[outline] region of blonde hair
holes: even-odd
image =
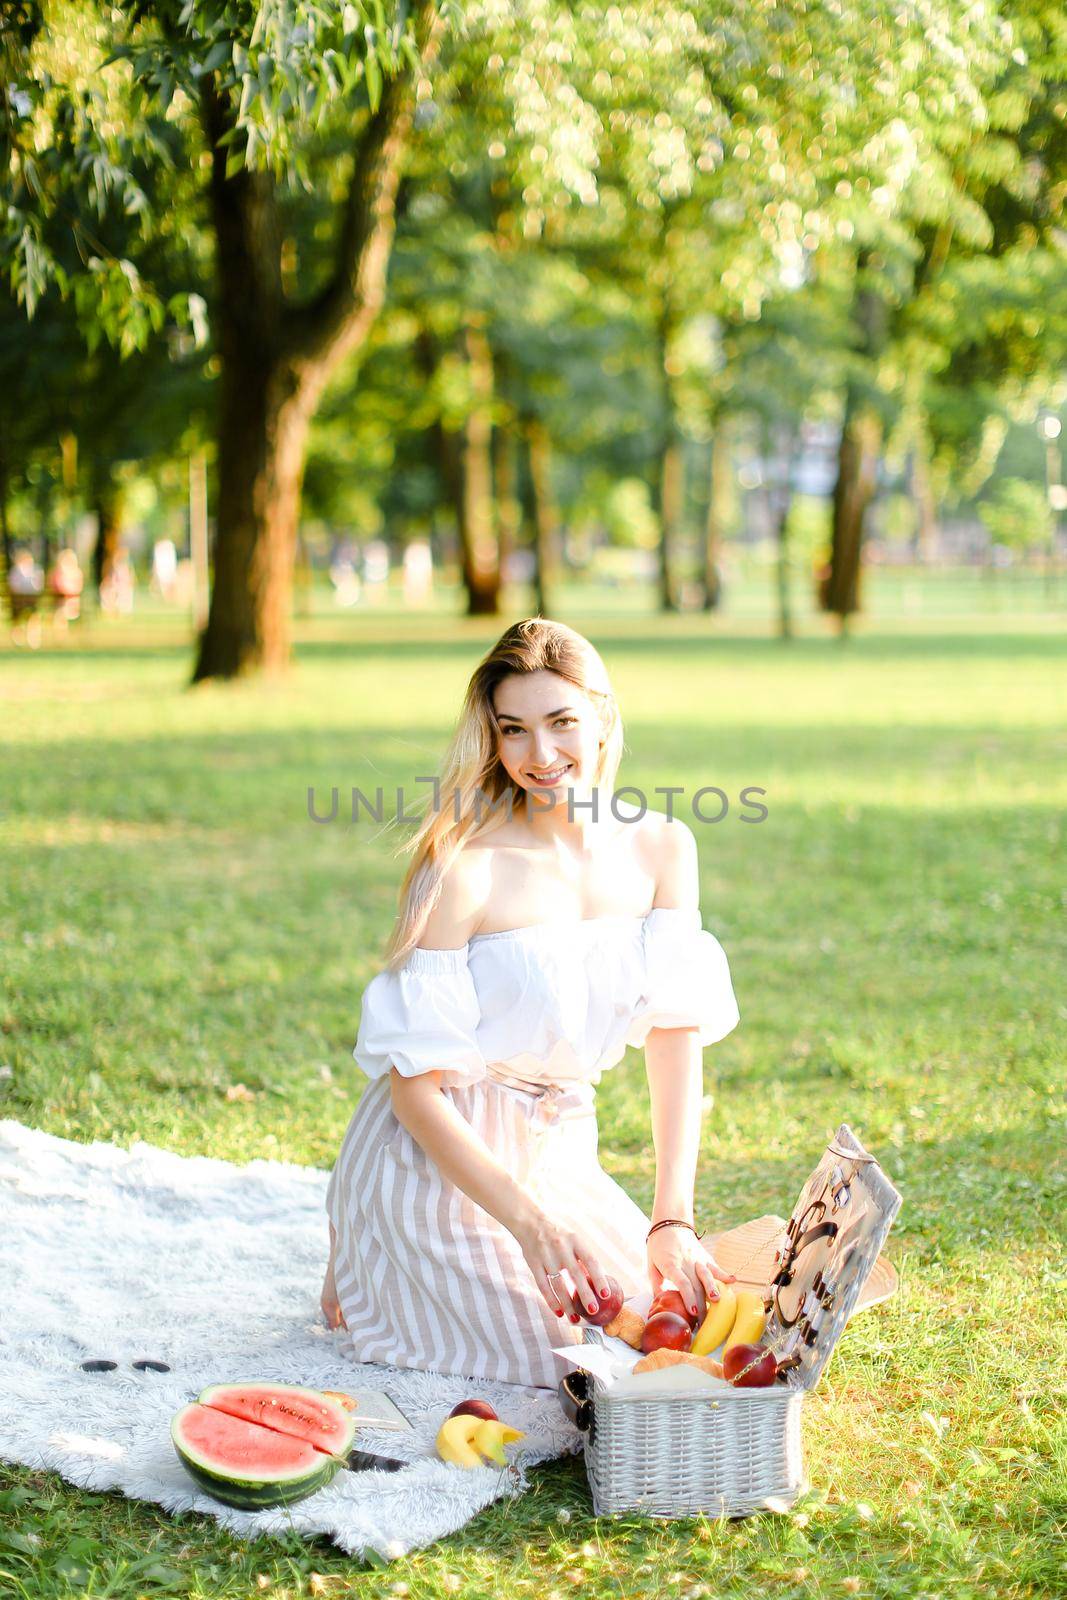
[[[469,839],[492,831],[508,818],[510,807],[526,793],[512,782],[498,756],[493,693],[504,677],[550,671],[587,695],[600,712],[600,747],[593,781],[600,806],[610,802],[623,750],[622,725],[604,662],[592,644],[581,634],[561,623],[535,615],[509,627],[475,669],[467,688],[456,728],[443,757],[428,814],[398,852],[414,855],[399,890],[399,912],[386,949],[387,967],[396,970],[419,940],[439,896],[449,865]]]

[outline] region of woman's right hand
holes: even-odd
[[[602,1296],[607,1294],[607,1275],[590,1244],[578,1231],[537,1208],[522,1218],[512,1230],[546,1304],[559,1316],[570,1315],[573,1321],[578,1321],[578,1311],[595,1311]],[[568,1274],[576,1292],[575,1301],[561,1275],[564,1271]]]

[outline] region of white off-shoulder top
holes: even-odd
[[[491,1077],[525,1086],[593,1082],[622,1058],[627,1045],[642,1046],[650,1029],[696,1026],[702,1048],[723,1038],[740,1021],[727,959],[719,940],[702,927],[699,909],[655,908],[643,916],[609,915],[575,922],[539,924],[472,936],[466,945],[453,949],[412,948],[402,968],[378,973],[365,987],[354,1058],[370,1079],[387,1074],[392,1064],[406,1077],[438,1068],[448,1086],[466,1085]]]

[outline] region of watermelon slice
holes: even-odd
[[[343,1407],[320,1392],[287,1384],[263,1382],[209,1386],[198,1397],[199,1403],[248,1421],[252,1421],[304,1440],[322,1450],[331,1453],[350,1448],[354,1430],[350,1416]]]
[[[231,1506],[249,1511],[296,1502],[324,1487],[345,1462],[355,1434],[355,1422],[340,1405],[317,1392],[282,1384],[211,1385],[196,1401],[183,1407],[172,1420],[171,1437],[181,1461],[194,1480],[215,1498]]]

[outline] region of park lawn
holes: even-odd
[[[14,1594],[297,1596],[320,1594],[611,1595],[1009,1597],[1062,1593],[1066,1510],[1064,1144],[1062,869],[1067,644],[1054,616],[868,624],[846,645],[820,635],[783,647],[752,625],[561,611],[603,651],[623,709],[627,748],[619,780],[645,790],[684,784],[679,807],[700,845],[703,919],[729,952],[743,1024],[706,1055],[707,1103],[697,1215],[716,1229],[768,1210],[787,1211],[834,1126],[846,1119],[884,1163],[905,1197],[888,1249],[903,1282],[897,1298],[855,1320],[804,1415],[806,1461],[815,1492],[792,1514],[731,1523],[593,1519],[580,1457],[534,1469],[532,1492],[491,1508],[455,1536],[377,1572],[323,1542],[240,1542],[203,1518],[75,1490],[54,1476],[0,1466],[0,1584]],[[297,666],[287,683],[184,692],[189,650],[178,629],[117,623],[37,654],[1,653],[0,915],[5,937],[0,1013],[0,1112],[69,1138],[148,1142],[243,1161],[259,1155],[329,1166],[363,1081],[351,1059],[361,989],[379,966],[402,866],[398,832],[368,821],[317,826],[308,820],[307,789],[351,791],[424,794],[471,670],[505,622],[380,615],[302,624]],[[635,1050],[599,1087],[602,1161],[644,1207],[654,1183],[642,1058]],[[723,788],[733,808],[719,825],[695,823],[686,797],[705,784]],[[767,820],[742,824],[736,798],[746,785],[766,789]]]

